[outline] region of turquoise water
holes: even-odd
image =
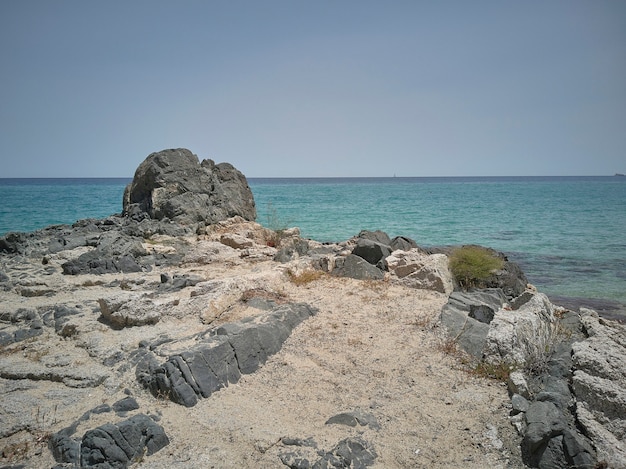
[[[502,251],[521,264],[530,281],[548,294],[617,300],[626,304],[626,177],[523,177],[519,178],[385,178],[313,179],[248,179],[255,197],[259,222],[273,228],[299,226],[303,236],[321,241],[342,241],[365,229],[386,231],[390,236],[402,235],[411,237],[424,247],[476,242]],[[70,223],[83,218],[98,218],[121,212],[123,191],[130,179],[0,179],[0,235],[10,231],[28,231],[59,223]]]
[[[364,229],[380,229],[392,236],[403,235],[415,239],[419,245],[428,246],[475,243],[489,246],[502,251],[521,264],[530,281],[547,293],[555,295],[611,299],[626,303],[626,178],[614,177],[527,177],[523,178],[388,178],[366,179],[261,179],[251,181],[256,202],[259,221],[265,224],[278,220],[287,225],[300,227],[304,236],[321,241],[344,240]]]

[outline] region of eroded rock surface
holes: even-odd
[[[125,215],[135,219],[146,217],[159,220],[167,219],[183,225],[193,225],[201,222],[207,225],[236,216],[252,221],[256,219],[256,210],[253,196],[244,175],[228,163],[215,164],[211,159],[199,161],[197,156],[186,149],[171,149],[151,154],[138,167],[132,182],[125,191],[123,209]]]

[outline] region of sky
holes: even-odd
[[[151,153],[169,148],[188,148],[200,158],[231,163],[248,177],[484,176],[609,175],[626,172],[626,2],[617,0],[443,1],[297,0],[229,1],[97,0],[9,0],[0,2],[0,177],[132,177],[137,166]]]

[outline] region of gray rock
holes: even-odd
[[[313,465],[313,469],[328,469],[337,468],[364,469],[374,464],[377,454],[375,451],[364,439],[357,437],[351,437],[341,441],[330,451],[326,453]]]
[[[394,252],[396,250],[409,251],[412,249],[418,249],[417,243],[412,239],[407,237],[401,236],[397,236],[392,239],[389,245]]]
[[[359,238],[356,245],[352,251],[353,254],[362,258],[371,264],[381,266],[378,264],[391,254],[392,250],[388,245],[367,239],[363,238]]]
[[[571,468],[572,467],[583,469],[591,469],[595,468],[597,459],[596,454],[589,440],[578,432],[567,429],[563,435],[563,447],[566,460]]]
[[[161,313],[154,306],[150,300],[141,298],[129,301],[129,298],[115,299],[102,298],[97,301],[100,307],[102,318],[114,328],[118,328],[138,326],[155,324],[161,319]]]
[[[361,280],[371,279],[378,280],[382,280],[384,277],[384,272],[377,267],[371,264],[362,258],[353,254],[351,254],[343,258],[338,258],[335,264],[335,268],[332,272],[332,275],[342,277],[348,277]]]
[[[120,413],[121,412],[126,412],[138,409],[139,405],[134,398],[129,396],[120,400],[116,402],[112,405],[112,409],[116,412]]]
[[[123,211],[126,216],[141,220],[144,214],[153,219],[161,220],[165,218],[184,225],[192,225],[200,223],[211,224],[238,215],[247,220],[255,220],[256,210],[253,196],[245,176],[228,163],[215,164],[212,160],[203,160],[201,164],[196,156],[186,149],[170,149],[149,155],[137,168],[132,183],[127,187],[124,196]]]
[[[379,230],[373,231],[363,230],[357,235],[357,239],[365,239],[369,240],[385,245],[391,245],[391,240],[387,233]]]
[[[536,467],[551,439],[562,434],[566,430],[567,426],[562,413],[552,402],[533,402],[526,413],[527,428],[522,443],[522,453],[530,464]]]
[[[162,427],[145,415],[139,414],[127,420],[114,424],[106,424],[89,431],[83,436],[80,448],[80,466],[87,468],[91,467],[116,469],[126,467],[146,455],[150,456],[169,444],[169,440]]]
[[[210,336],[199,341],[198,345],[177,354],[173,354],[165,363],[159,364],[155,356],[149,352],[144,352],[144,356],[137,364],[136,373],[137,379],[156,396],[166,397],[179,404],[189,407],[195,406],[200,398],[205,398],[231,383],[236,383],[242,374],[253,373],[272,355],[279,351],[282,345],[296,325],[317,312],[306,304],[280,305],[266,315],[238,323],[222,325]]]
[[[506,299],[501,289],[489,289],[487,290],[478,290],[467,292],[454,291],[450,296],[448,302],[442,309],[440,317],[442,325],[446,328],[448,335],[457,339],[459,346],[465,351],[478,358],[482,357],[486,340],[490,330],[489,323],[495,312],[501,308]]]
[[[360,426],[368,426],[374,429],[379,429],[380,427],[376,418],[374,415],[368,413],[364,413],[360,411],[353,411],[338,414],[331,417],[324,423],[328,425],[333,424],[345,425],[353,427]]]
[[[527,399],[519,394],[514,394],[511,398],[512,410],[512,414],[514,415],[521,412],[527,412],[530,405]]]
[[[385,259],[386,267],[391,274],[391,278],[398,283],[414,288],[432,290],[449,295],[454,290],[454,281],[451,273],[449,269],[449,264],[447,256],[440,254],[435,254],[429,255],[416,248],[413,248],[407,251],[397,250]]]

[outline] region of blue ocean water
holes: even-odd
[[[547,294],[616,300],[626,304],[626,177],[473,177],[469,178],[382,178],[248,179],[257,203],[258,222],[273,228],[299,226],[304,237],[322,241],[341,241],[355,235],[362,229],[386,231],[390,236],[402,235],[414,238],[422,247],[474,243],[489,246],[504,252],[521,265],[532,283]],[[0,179],[0,235],[10,231],[31,231],[51,224],[70,223],[83,218],[98,218],[121,212],[123,191],[130,178],[113,179]]]

